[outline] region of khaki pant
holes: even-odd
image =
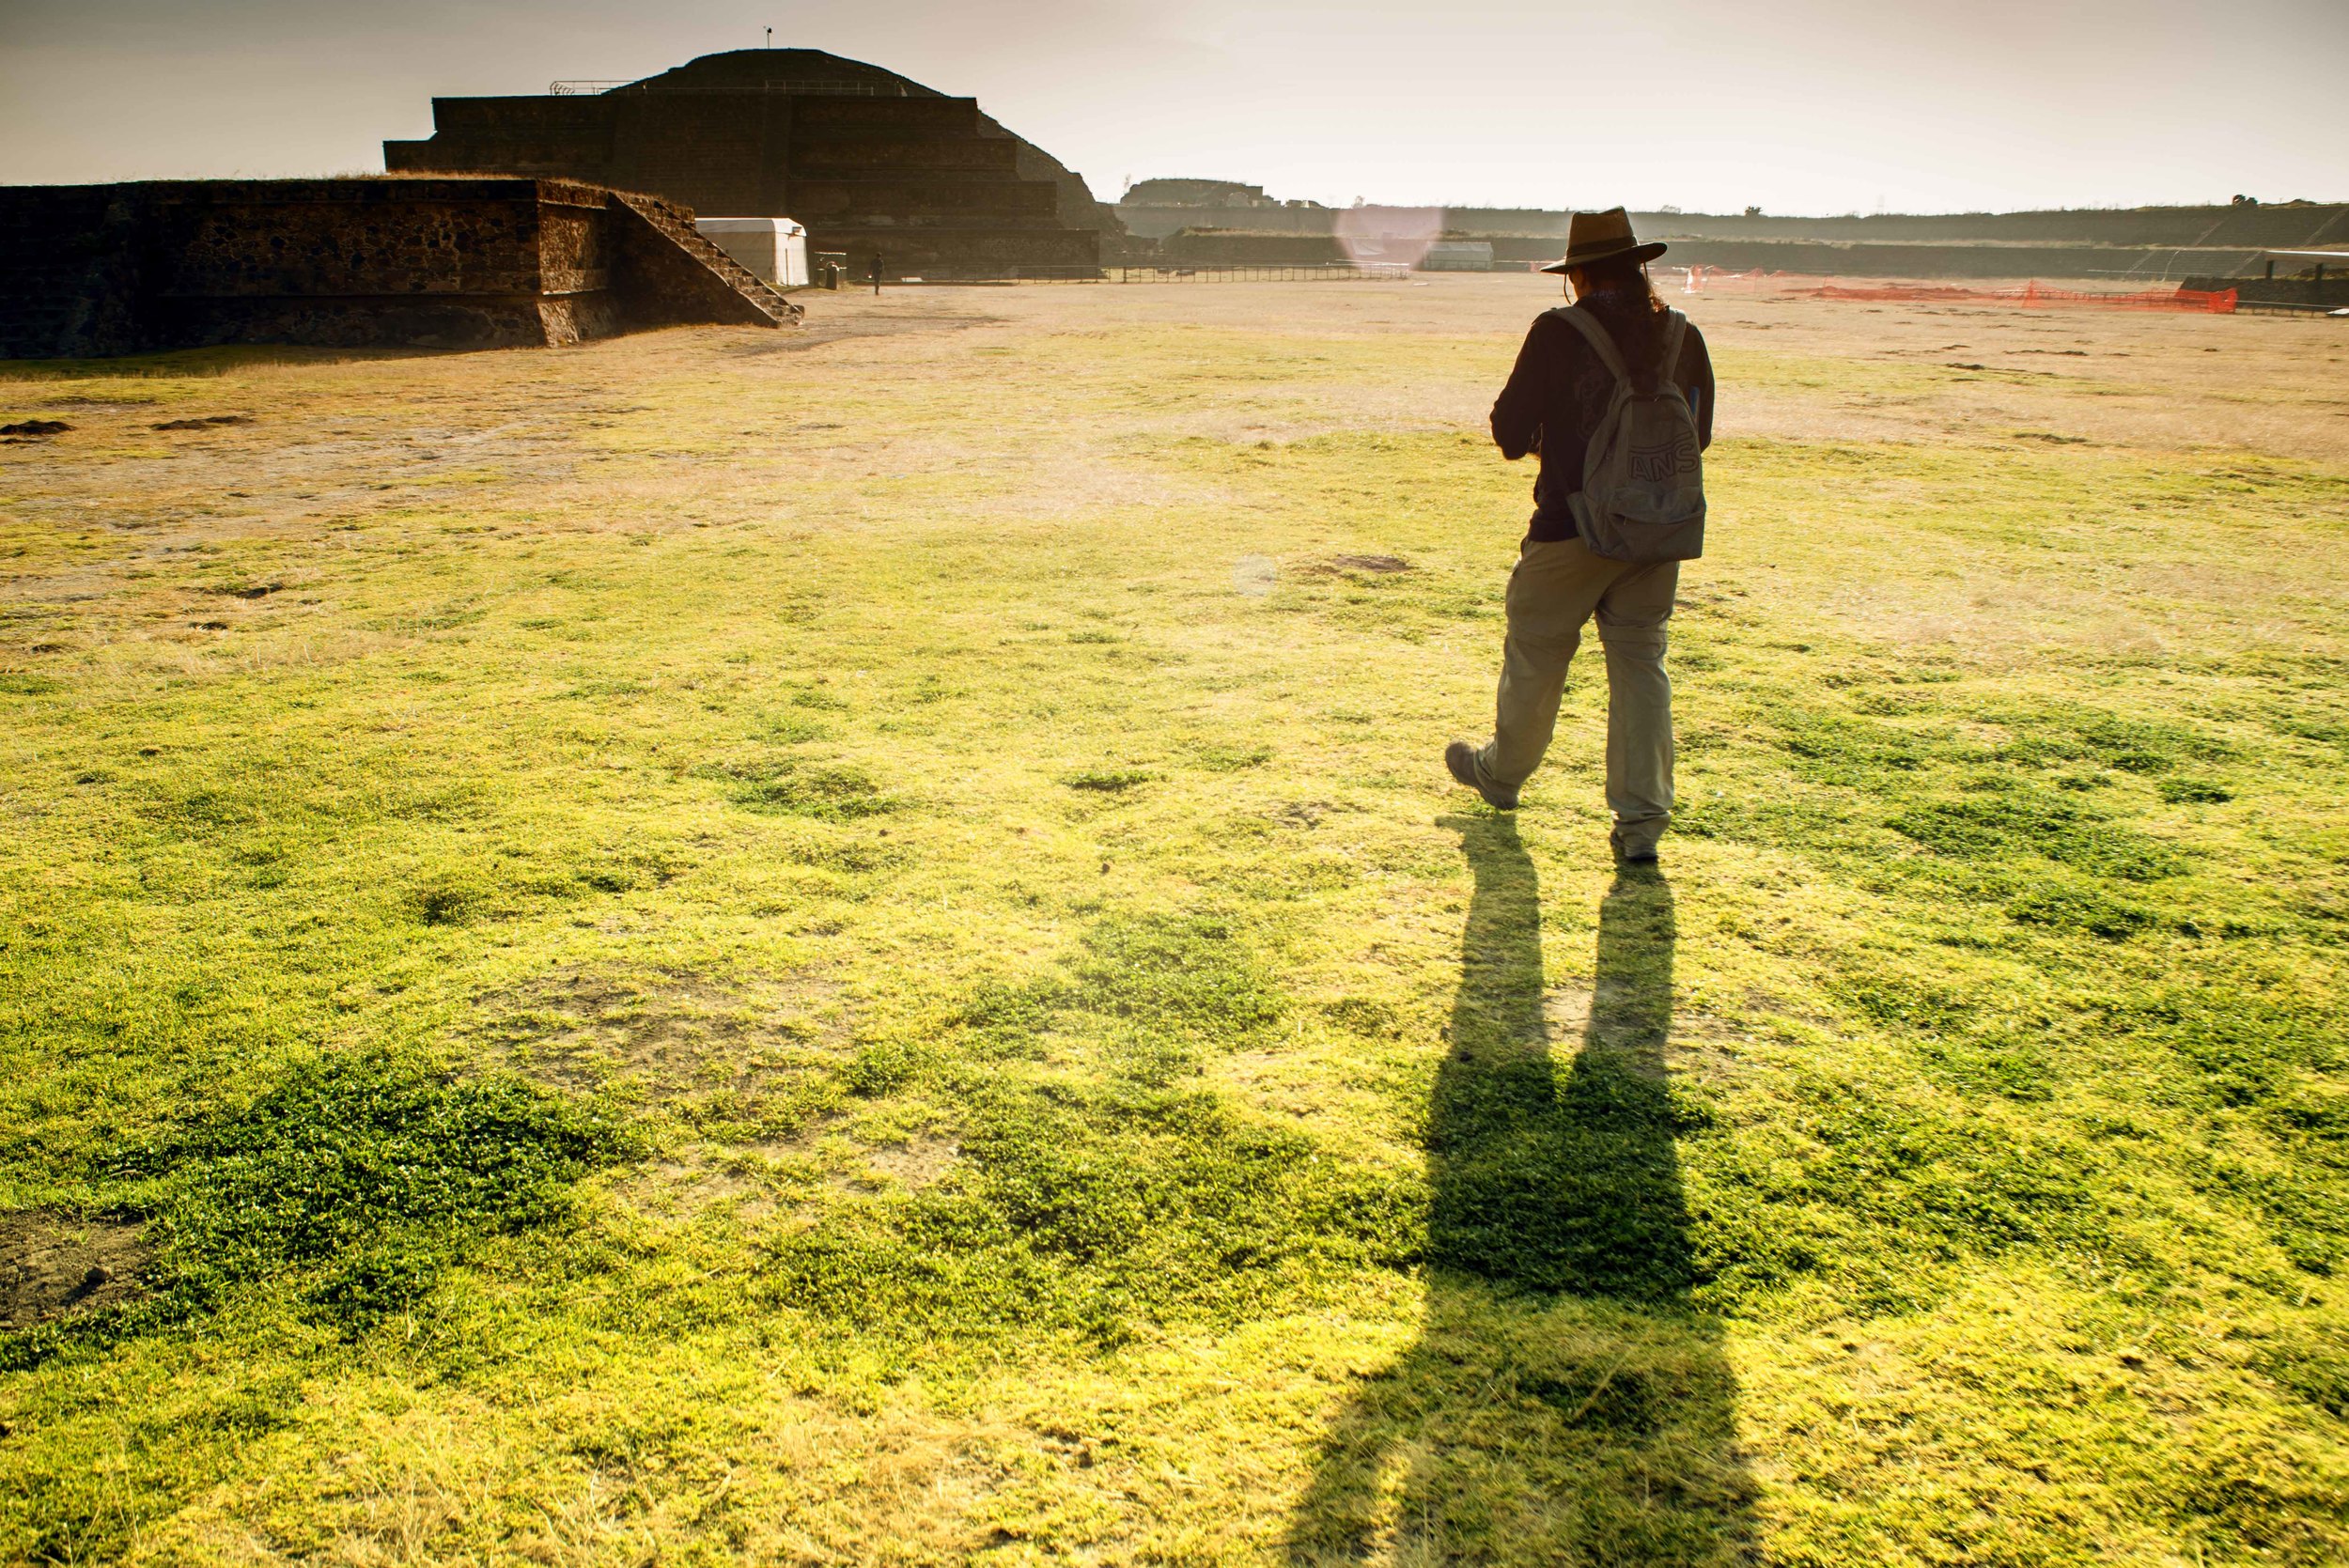
[[[1495,785],[1514,790],[1534,772],[1550,742],[1569,664],[1579,644],[1583,624],[1595,614],[1606,660],[1610,691],[1605,790],[1621,843],[1650,847],[1667,826],[1672,804],[1673,746],[1669,679],[1663,666],[1667,623],[1672,612],[1679,563],[1637,566],[1595,555],[1579,540],[1526,542],[1506,593],[1507,636],[1498,693],[1496,734],[1477,754],[1477,768]]]

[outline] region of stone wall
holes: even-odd
[[[1664,266],[1703,265],[1740,271],[1765,271],[1822,276],[1906,278],[2087,279],[2116,287],[2151,286],[2185,276],[2240,271],[2248,254],[2235,250],[2072,245],[1886,243],[1674,238],[1669,241]],[[1138,262],[1163,260],[1195,263],[1305,264],[1348,259],[1350,251],[1333,235],[1272,231],[1179,232],[1156,241],[1128,241],[1119,258]],[[1563,250],[1563,237],[1486,236],[1497,269],[1517,270],[1555,260]],[[1373,229],[1359,235],[1364,259],[1416,254],[1409,234],[1389,236]]]
[[[525,182],[237,182],[161,187],[148,197],[148,221],[159,227],[150,290],[170,298],[446,294],[536,296],[543,292],[539,249],[541,207],[569,200],[599,210],[602,194]],[[583,287],[601,287],[599,277]]]
[[[101,356],[226,343],[270,342],[324,346],[492,347],[569,343],[642,326],[685,320],[778,323],[798,312],[745,274],[739,280],[608,191],[568,179],[185,180],[105,186],[0,188],[0,357]]]
[[[2337,238],[2349,228],[2349,208],[2340,204],[2291,203],[2272,205],[2154,207],[2121,209],[2064,209],[1996,213],[1912,214],[1887,213],[1812,217],[1645,212],[1632,214],[1635,228],[1643,235],[1748,241],[1772,240],[1950,244],[1983,243],[2132,247],[2208,247],[2237,252],[2269,247],[2304,245],[2327,229]]]
[[[2026,279],[2034,277],[2100,280],[2113,287],[2148,287],[2195,272],[2231,270],[2246,254],[2238,251],[2049,245],[1883,243],[1672,239],[1663,263],[1853,277],[1926,278],[1952,277]],[[1537,241],[1531,253],[1543,254]]]
[[[2349,241],[2349,204],[2297,204],[2057,210],[1999,213],[1920,214],[1882,213],[1818,217],[1637,211],[1629,216],[1642,238],[1731,241],[1950,245],[1999,244],[2068,248],[2201,247],[2239,255],[2262,249]],[[1429,210],[1373,205],[1349,210],[1270,203],[1182,205],[1143,200],[1122,202],[1117,210],[1130,233],[1147,238],[1170,236],[1184,228],[1241,230],[1259,233],[1407,232],[1423,225]],[[1569,214],[1565,210],[1454,207],[1439,209],[1440,229],[1450,236],[1479,239],[1512,237],[1564,240]],[[1147,181],[1135,192],[1167,182]]]
[[[1334,235],[1235,232],[1176,233],[1159,241],[1157,256],[1168,261],[1209,265],[1297,265],[1340,263],[1356,258]]]

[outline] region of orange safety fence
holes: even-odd
[[[1688,268],[1687,292],[1767,291],[1840,301],[2002,303],[2029,308],[2042,306],[2096,306],[2132,310],[2233,314],[2237,305],[2236,290],[2197,290],[2170,287],[2115,293],[2054,288],[2034,280],[2019,287],[1990,288],[1913,284],[1844,284],[1822,277],[1762,272],[1733,272],[1698,265]]]

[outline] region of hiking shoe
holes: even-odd
[[[1453,777],[1460,784],[1477,791],[1486,803],[1498,810],[1513,811],[1518,807],[1518,791],[1488,784],[1482,780],[1476,762],[1476,750],[1466,742],[1455,740],[1448,745],[1444,753],[1445,763]]]
[[[1629,864],[1656,863],[1658,859],[1657,845],[1653,840],[1644,841],[1627,838],[1620,828],[1610,831],[1610,840],[1614,858],[1619,863]]]

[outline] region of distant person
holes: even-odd
[[[1565,275],[1572,303],[1536,317],[1491,414],[1492,435],[1507,459],[1540,453],[1535,511],[1506,592],[1506,637],[1493,737],[1481,748],[1455,739],[1444,754],[1451,774],[1498,810],[1513,810],[1551,740],[1566,675],[1585,624],[1595,613],[1610,681],[1605,793],[1614,819],[1610,841],[1619,861],[1652,862],[1673,806],[1671,689],[1662,662],[1681,561],[1701,552],[1703,508],[1700,452],[1711,441],[1715,381],[1702,334],[1657,296],[1644,269],[1666,246],[1637,241],[1624,210],[1572,214],[1565,257],[1542,271]]]

